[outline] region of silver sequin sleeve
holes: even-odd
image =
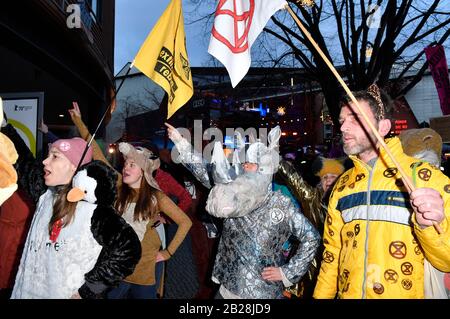
[[[205,161],[200,153],[193,149],[190,143],[186,139],[182,139],[182,140],[175,143],[175,145],[179,153],[178,160],[193,174],[195,178],[203,184],[208,189],[212,188],[209,173],[209,164]]]
[[[292,217],[289,221],[291,232],[300,240],[300,244],[295,255],[293,255],[289,262],[281,267],[288,280],[292,282],[297,282],[302,278],[309,268],[312,261],[320,244],[320,236],[317,230],[307,218],[296,208],[292,204],[289,208],[294,210]]]

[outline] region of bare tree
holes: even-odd
[[[130,117],[144,113],[150,110],[150,108],[137,101],[133,100],[132,96],[127,98],[121,102],[122,106],[120,113],[118,114],[121,121],[124,121]]]
[[[113,142],[122,136],[126,129],[126,119],[152,110],[158,109],[164,95],[162,89],[154,83],[150,86],[143,86],[144,94],[143,99],[139,96],[130,95],[117,101],[118,109],[113,114],[110,122],[107,127],[106,137],[108,142]]]
[[[404,95],[419,82],[428,67],[424,57],[424,47],[434,43],[448,45],[448,38],[450,34],[450,2],[435,0],[429,1],[415,0],[288,0],[290,5],[322,50],[338,69],[352,90],[366,89],[373,82],[388,90],[391,96],[395,98]],[[253,55],[258,54],[258,59],[254,59],[254,65],[297,66],[305,70],[304,76],[320,85],[334,123],[337,124],[339,111],[337,102],[342,91],[337,81],[322,59],[288,13],[284,11],[272,17],[272,22],[265,27],[265,32],[257,43],[259,50],[252,50]],[[208,8],[208,13],[203,9],[202,23],[208,24],[209,33],[213,13],[210,6],[202,6]],[[191,3],[198,4],[198,0],[191,0]],[[193,11],[201,11],[198,6]],[[276,44],[269,39],[276,39]]]
[[[130,95],[118,101],[120,105],[120,110],[117,110],[117,116],[120,121],[124,121],[130,117],[144,113],[158,108],[161,102],[163,95],[161,95],[162,90],[158,87],[154,85],[150,87],[143,86],[144,93],[144,97],[142,98]]]
[[[313,2],[312,6],[304,5],[305,1],[289,1],[296,12],[297,16],[307,28],[327,57],[336,65],[342,65],[341,72],[352,90],[366,89],[374,81],[380,86],[388,89],[390,94],[395,98],[403,95],[419,82],[429,65],[424,60],[424,48],[433,43],[443,44],[450,36],[450,3],[446,1],[396,0],[359,1],[349,0],[322,0]],[[335,124],[337,124],[339,110],[337,103],[341,88],[317,52],[299,29],[292,22],[285,14],[280,17],[271,17],[275,26],[265,28],[265,31],[283,42],[287,48],[283,56],[278,58],[278,63],[289,56],[294,56],[310,77],[319,83],[324,93],[326,101]]]

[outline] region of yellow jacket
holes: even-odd
[[[387,141],[388,146],[409,177],[415,180],[415,186],[433,188],[439,191],[444,200],[446,217],[440,225],[444,234],[438,234],[433,226],[422,229],[416,224],[410,204],[408,193],[395,166],[382,148],[373,168],[351,155],[355,167],[344,173],[336,183],[330,198],[323,236],[325,249],[317,284],[314,293],[315,298],[362,298],[424,298],[424,256],[439,270],[446,272],[450,271],[450,231],[448,226],[450,217],[450,180],[438,169],[404,154],[398,137]]]

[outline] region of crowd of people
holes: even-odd
[[[199,282],[197,299],[368,298],[450,298],[450,181],[448,167],[442,171],[442,138],[430,128],[405,131],[397,137],[390,137],[392,100],[373,83],[367,90],[354,92],[359,108],[351,99],[343,98],[339,115],[341,143],[335,143],[328,153],[316,154],[312,148],[304,152],[279,152],[280,127],[270,130],[267,144],[254,140],[247,142],[237,135],[234,160],[229,164],[220,142],[214,148],[212,164],[208,162],[175,127],[166,123],[168,135],[178,151],[177,166],[167,153],[146,141],[120,142],[119,149],[122,159],[121,164],[110,163],[95,140],[87,147],[91,135],[75,102],[69,112],[80,137],[60,139],[42,126],[50,143],[47,157],[42,163],[36,160],[13,126],[4,121],[2,131],[12,142],[19,156],[15,166],[18,177],[18,190],[0,206],[0,298],[58,298],[155,299],[164,297],[164,278],[171,275],[164,267],[189,233]],[[177,224],[177,230],[173,238],[165,238],[167,224]],[[379,136],[368,128],[363,112],[376,130]]]

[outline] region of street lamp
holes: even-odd
[[[365,54],[366,55],[366,59],[370,60],[371,57],[373,52],[373,44],[371,42],[367,42]]]
[[[281,107],[283,106],[279,107],[278,106],[277,113],[278,115],[282,116],[286,114],[286,110],[285,107]]]
[[[311,7],[315,4],[314,0],[298,0],[297,3],[303,6]]]

